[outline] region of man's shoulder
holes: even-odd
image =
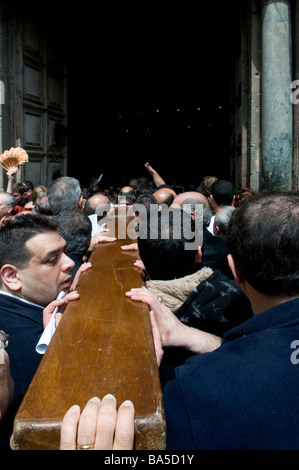
[[[21,317],[29,319],[42,324],[42,315],[43,307],[32,303],[13,295],[8,294],[0,291],[0,318],[8,314],[10,315],[10,320],[14,317]]]
[[[285,311],[292,313],[298,314],[299,301],[299,297],[292,298],[289,300],[276,305],[274,308],[278,310]]]

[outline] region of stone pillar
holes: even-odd
[[[293,83],[291,92],[294,93],[295,101],[292,106],[293,112],[293,189],[299,190],[299,110],[298,89],[298,85],[296,81],[293,88]],[[293,18],[292,25],[293,23],[293,80],[298,80],[299,84],[299,4],[297,0],[294,5]]]
[[[261,189],[283,189],[290,190],[292,186],[292,104],[290,100],[290,88],[292,80],[292,52],[291,29],[291,9],[289,0],[262,0],[262,128],[262,174]]]
[[[7,28],[6,13],[7,1],[0,1],[0,153],[7,149],[9,144],[8,140],[9,128],[9,119],[8,112],[9,114],[8,83],[8,68],[7,45]],[[5,190],[4,185],[4,180],[3,175],[5,174],[1,166],[0,168],[0,190]]]
[[[261,178],[260,172],[261,166],[261,17],[260,4],[259,0],[251,0],[250,5],[251,11],[248,36],[250,37],[249,56],[249,84],[248,88],[249,96],[248,126],[249,136],[247,149],[248,155],[248,162],[250,166],[248,170],[249,176],[249,185],[254,191],[258,192],[260,188]]]

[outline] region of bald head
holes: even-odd
[[[129,193],[133,191],[133,188],[130,186],[126,186],[121,188],[121,192],[124,194]]]
[[[119,193],[119,203],[124,203],[129,204],[129,205],[133,203],[135,194],[135,190],[130,186],[125,186],[123,187],[122,187]]]
[[[209,207],[209,203],[207,198],[202,194],[198,192],[192,191],[188,192],[185,192],[180,194],[176,196],[173,202],[173,204],[182,208],[183,204],[186,203],[186,200],[191,199],[198,202],[199,203],[203,204],[203,206],[208,208]]]
[[[194,219],[196,215],[196,205],[198,204],[202,205],[203,226],[206,227],[210,224],[211,216],[211,212],[209,202],[207,198],[202,194],[198,192],[191,191],[182,193],[175,197],[172,206],[175,207],[179,207],[190,213]]]
[[[159,205],[160,204],[165,204],[169,207],[173,202],[175,197],[177,196],[175,192],[170,188],[166,188],[168,187],[159,189],[153,193],[153,195],[156,199]]]
[[[88,199],[86,203],[84,211],[87,215],[91,215],[96,213],[96,210],[98,206],[109,205],[110,207],[110,202],[107,196],[106,196],[102,194],[95,194]]]

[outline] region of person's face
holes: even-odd
[[[0,218],[4,217],[9,216],[12,210],[12,206],[7,206],[6,203],[6,199],[5,195],[0,195]]]
[[[39,305],[46,306],[55,299],[61,290],[67,291],[71,284],[71,270],[74,266],[74,262],[65,254],[66,243],[59,233],[53,232],[47,232],[36,235],[26,242],[26,248],[32,253],[32,257],[29,262],[27,267],[18,271],[22,285],[20,293],[23,298]]]
[[[147,185],[148,183],[148,182],[147,178],[140,178],[139,181],[139,187],[142,187]]]
[[[22,194],[18,192],[15,191],[11,194],[13,195],[15,199],[15,203],[18,205],[22,204],[25,200]]]

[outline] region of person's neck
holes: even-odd
[[[28,304],[37,306],[41,308],[43,308],[45,307],[41,305],[26,299],[21,295],[20,295],[18,291],[12,291],[2,286],[1,288],[0,286],[0,293],[20,300],[23,301]]]
[[[242,287],[245,294],[250,301],[254,314],[257,315],[271,308],[286,302],[299,298],[299,294],[294,296],[290,296],[282,294],[277,296],[272,296],[263,294],[254,289],[250,284],[246,283],[246,286]]]

